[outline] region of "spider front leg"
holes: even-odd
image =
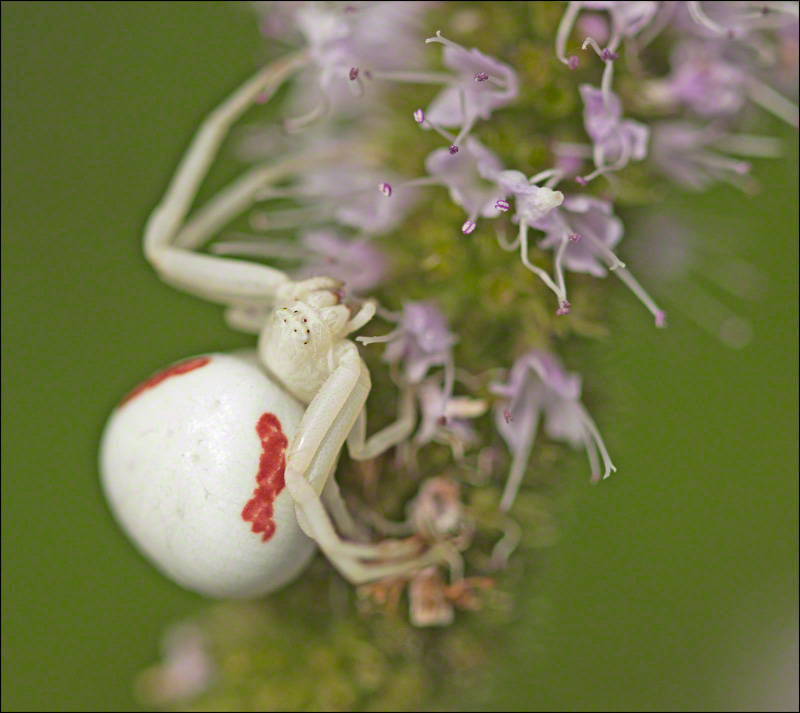
[[[284,81],[308,61],[303,55],[294,55],[267,66],[246,83],[213,112],[203,123],[190,144],[160,204],[153,212],[146,226],[144,236],[144,253],[166,282],[205,299],[229,305],[252,300],[260,301],[271,299],[279,286],[288,282],[288,277],[281,271],[262,265],[190,252],[188,246],[198,247],[209,238],[222,226],[252,203],[256,194],[267,184],[286,175],[296,168],[296,160],[270,166],[260,166],[248,172],[206,205],[184,226],[185,220],[202,182],[232,124],[260,97],[273,94]]]
[[[315,540],[334,566],[352,583],[358,584],[390,576],[409,575],[431,564],[445,564],[456,570],[460,569],[459,553],[443,542],[429,547],[419,539],[389,540],[369,544],[344,540],[335,529],[330,512],[325,507],[324,500],[340,497],[331,489],[326,489],[326,479],[331,477],[341,448],[363,409],[370,387],[369,374],[354,345],[345,341],[337,349],[334,370],[309,405],[290,448],[284,477],[287,489],[294,499],[299,523],[306,533]],[[345,505],[338,501],[333,507],[342,509]],[[326,490],[326,499],[320,496]]]

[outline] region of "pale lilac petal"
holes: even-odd
[[[612,205],[608,202],[587,195],[577,194],[566,197],[561,207],[553,211],[542,219],[531,224],[533,228],[546,232],[544,237],[539,243],[540,248],[557,250],[561,245],[565,234],[577,233],[583,236],[592,236],[611,250],[621,240],[624,231],[622,221],[612,214]],[[604,277],[607,273],[606,262],[596,245],[590,239],[583,239],[577,242],[570,241],[564,251],[562,262],[565,269],[575,272],[588,273],[598,277]]]
[[[620,129],[625,139],[629,144],[631,148],[631,160],[640,161],[647,157],[650,128],[639,122],[631,120],[627,120],[622,122]]]
[[[518,94],[518,82],[516,74],[510,66],[473,48],[468,50],[445,45],[443,52],[443,65],[459,74],[459,86],[449,86],[442,90],[433,101],[426,111],[426,115],[432,122],[448,128],[455,128],[479,119],[488,120],[494,110],[504,107],[514,100]],[[504,86],[499,86],[493,81],[474,82],[475,75],[483,72]],[[462,92],[464,97],[462,112],[461,96]]]
[[[465,150],[452,155],[447,148],[436,149],[426,157],[425,166],[428,173],[432,176],[438,178],[447,186],[452,201],[463,208],[469,216],[496,217],[500,213],[495,207],[496,201],[502,199],[506,196],[497,186],[486,182],[482,175],[494,177],[502,166],[496,156],[471,136],[465,143]]]
[[[308,233],[302,236],[298,242],[317,256],[308,261],[298,272],[297,279],[304,279],[308,277],[325,275],[342,281],[349,293],[356,295],[370,291],[380,284],[386,272],[386,259],[374,244],[363,240],[351,240],[343,238],[332,231],[321,230]]]

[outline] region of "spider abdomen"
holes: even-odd
[[[294,503],[283,482],[288,447],[302,417],[304,407],[268,376],[251,351],[231,354],[207,354],[180,362],[152,376],[125,397],[110,417],[102,439],[100,465],[103,487],[116,518],[141,552],[169,577],[189,590],[215,597],[255,597],[273,590],[293,579],[305,568],[314,550],[314,544],[301,530],[296,519]]]

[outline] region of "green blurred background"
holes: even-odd
[[[248,343],[224,327],[219,309],[162,285],[141,257],[140,234],[191,134],[207,111],[253,70],[262,53],[253,18],[235,3],[2,3],[2,389],[2,709],[136,710],[130,684],[136,672],[155,658],[159,634],[168,622],[196,610],[203,602],[166,581],[134,553],[107,513],[98,485],[95,450],[104,420],[118,398],[144,375],[183,356]],[[760,303],[737,305],[738,312],[754,322],[754,341],[741,352],[730,351],[674,313],[667,331],[653,331],[628,293],[617,287],[609,303],[611,339],[582,347],[587,389],[603,406],[597,415],[620,472],[601,486],[576,489],[573,521],[519,603],[520,624],[498,632],[505,654],[494,662],[489,688],[459,703],[469,709],[709,709],[777,705],[781,665],[797,686],[798,566],[798,169],[796,134],[775,124],[767,127],[787,140],[787,158],[755,166],[764,191],[751,200],[725,187],[699,197],[675,197],[668,210],[690,217],[721,241],[739,241],[741,253],[769,276]]]

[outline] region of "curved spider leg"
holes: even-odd
[[[336,464],[335,462],[319,496],[330,515],[337,530],[343,537],[355,542],[366,542],[369,538],[368,530],[356,522],[347,507],[334,475]]]
[[[402,391],[397,420],[366,439],[367,419],[367,411],[365,406],[359,413],[357,419],[347,439],[348,452],[353,460],[369,460],[379,455],[410,437],[416,424],[416,413],[413,388],[406,386]]]
[[[331,515],[325,506],[325,500],[336,499],[336,494],[332,488],[324,499],[321,494],[327,486],[342,446],[362,410],[370,388],[369,374],[353,343],[346,342],[337,350],[336,367],[309,405],[290,448],[284,477],[287,489],[295,500],[298,520],[303,530],[315,540],[337,569],[354,584],[393,575],[408,574],[432,563],[457,564],[450,546],[444,543],[428,548],[418,539],[392,540],[366,544],[344,540],[335,530]]]
[[[196,254],[175,245],[174,241],[196,196],[197,191],[231,126],[260,96],[273,94],[286,79],[307,62],[306,56],[299,54],[280,60],[261,70],[209,115],[197,132],[177,169],[162,201],[152,213],[144,230],[144,253],[165,281],[204,298],[225,304],[248,299],[262,300],[273,296],[278,286],[287,282],[289,278],[281,271],[261,265],[207,255]],[[262,166],[251,170],[202,210],[190,225],[188,242],[200,241],[212,232],[224,216],[231,216],[269,180],[287,168]]]

